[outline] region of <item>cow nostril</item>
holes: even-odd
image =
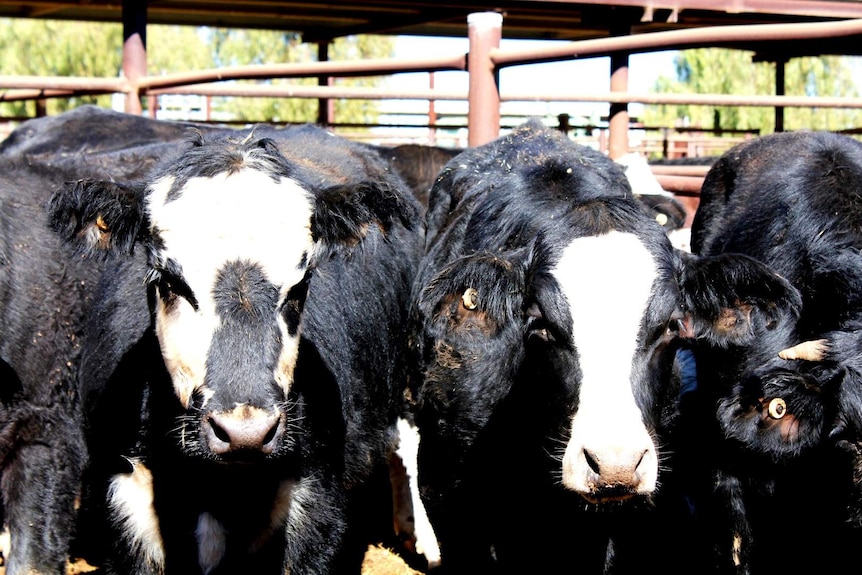
[[[263,439],[263,445],[266,446],[270,444],[276,437],[277,433],[279,429],[279,423],[277,420],[272,426]]]
[[[601,475],[600,470],[600,466],[598,460],[588,449],[584,449],[583,451],[586,463],[593,472],[597,475]]]
[[[213,433],[217,439],[225,443],[229,444],[231,440],[229,435],[226,430],[221,427],[216,421],[214,417],[209,417],[208,421]]]
[[[207,416],[208,427],[207,438],[208,447],[215,455],[223,455],[233,452],[241,451],[251,453],[256,452],[266,454],[270,454],[276,449],[277,441],[283,427],[281,423],[281,416],[276,412],[270,412],[257,408],[251,408],[245,406],[226,412],[212,413]]]

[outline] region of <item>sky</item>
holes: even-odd
[[[596,57],[556,62],[503,67],[500,73],[500,86],[504,93],[508,85],[518,92],[563,91],[570,87],[573,92],[598,91],[610,91],[610,62],[608,57]],[[628,77],[630,93],[648,92],[660,75],[675,77],[673,61],[676,50],[630,55]],[[546,103],[541,102],[502,102],[501,115],[518,114],[556,117],[560,113],[597,119],[607,114],[608,104],[592,102],[583,103],[577,102]],[[418,58],[462,54],[469,52],[468,38],[432,38],[413,36],[397,36],[395,47],[395,58]],[[436,90],[467,92],[469,77],[465,71],[435,72],[434,85]],[[390,87],[398,89],[414,89],[428,87],[430,76],[426,73],[395,74],[387,81]],[[402,100],[387,103],[382,109],[389,112],[427,114],[428,104],[423,100]],[[434,103],[437,114],[462,113],[466,110],[466,102],[439,101]],[[500,49],[511,49],[548,46],[549,41],[504,40],[500,44]],[[629,104],[629,114],[635,118],[642,109],[641,104]]]

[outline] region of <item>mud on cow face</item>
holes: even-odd
[[[287,174],[286,166],[277,164],[271,150],[253,146],[226,158],[218,155],[191,155],[182,176],[167,175],[151,185],[146,203],[153,240],[150,278],[156,289],[155,324],[164,359],[179,400],[185,408],[200,412],[200,441],[204,450],[220,457],[238,451],[272,453],[285,426],[282,410],[293,378],[299,339],[299,317],[305,297],[309,259],[314,247],[311,231],[314,197]]]

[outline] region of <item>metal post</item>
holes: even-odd
[[[609,132],[608,151],[611,159],[617,159],[628,153],[628,134],[629,116],[627,103],[611,103],[609,111]],[[628,70],[629,54],[625,52],[611,53],[611,67],[610,88],[611,92],[628,92]]]
[[[318,116],[317,123],[322,126],[328,126],[332,124],[334,113],[334,101],[329,98],[320,98],[318,101]],[[329,42],[318,42],[318,62],[324,62],[328,61],[328,52]],[[333,81],[332,77],[324,76],[318,76],[318,86],[333,86]]]
[[[468,14],[468,29],[469,49],[467,65],[469,76],[468,105],[468,146],[478,146],[493,140],[499,136],[500,116],[499,73],[490,56],[492,50],[499,47],[502,31],[502,15],[494,12]]]
[[[138,78],[146,76],[147,72],[146,41],[147,11],[147,3],[136,0],[123,0],[122,5],[123,35],[124,40],[123,49],[123,74],[134,85]],[[137,115],[142,114],[142,105],[139,90],[135,89],[125,95],[125,112]]]
[[[437,142],[436,138],[437,134],[436,123],[437,125],[437,116],[435,104],[435,100],[430,98],[428,109],[428,120],[429,130],[428,137],[429,145],[434,146]],[[435,87],[435,74],[432,70],[429,74],[429,90],[433,91]]]
[[[785,66],[788,59],[778,57],[775,62],[776,72],[776,95],[781,96],[785,95]],[[784,132],[784,107],[780,106],[776,106],[774,111],[775,117],[775,132]]]

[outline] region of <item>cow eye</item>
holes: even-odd
[[[547,342],[551,342],[556,341],[552,334],[546,326],[542,327],[535,327],[531,329],[528,334],[528,337],[541,340]]]
[[[290,288],[282,305],[281,313],[287,326],[288,332],[291,336],[295,335],[298,331],[300,320],[302,310],[303,310],[308,291],[309,273],[307,273],[301,281]]]
[[[196,311],[198,308],[198,303],[191,289],[185,281],[179,276],[165,270],[159,270],[151,275],[158,290],[159,295],[166,305],[172,305],[180,298],[185,299]]]
[[[546,342],[552,342],[556,341],[550,325],[545,318],[537,305],[533,304],[527,310],[527,339],[540,340]]]
[[[682,311],[678,310],[672,314],[665,327],[665,337],[684,337],[686,330],[686,316]]]

